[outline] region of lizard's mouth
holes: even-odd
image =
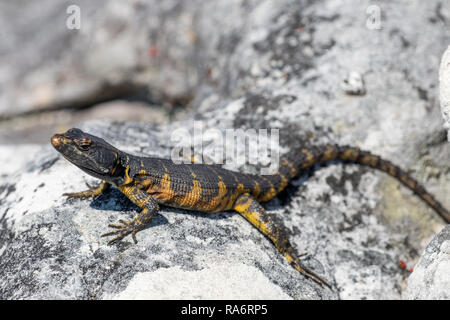
[[[100,178],[104,177],[105,173],[109,172],[107,171],[109,170],[105,170],[98,168],[97,169],[97,170],[92,168],[91,166],[86,165],[86,163],[82,161],[76,161],[72,158],[67,156],[63,153],[61,154],[70,162],[78,167],[82,170],[91,175],[95,177],[100,177]]]
[[[86,167],[80,167],[82,166],[78,167],[87,173],[93,176],[103,175],[103,173],[99,172],[96,171]]]
[[[56,136],[58,135],[54,135],[51,139],[51,144],[55,147],[59,146],[60,142],[60,139]]]

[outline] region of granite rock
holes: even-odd
[[[150,49],[150,55],[160,57],[141,68],[134,68],[133,58],[108,65],[119,74],[124,70],[147,70],[144,83],[164,96],[192,94],[191,113],[186,119],[164,124],[101,121],[84,123],[81,128],[108,140],[121,149],[136,154],[170,157],[174,144],[171,134],[178,129],[194,130],[194,121],[201,122],[205,129],[253,129],[278,128],[281,153],[298,150],[301,146],[324,143],[352,144],[367,149],[396,163],[412,174],[446,206],[450,208],[450,148],[446,140],[437,96],[439,59],[450,39],[447,5],[439,1],[413,2],[408,1],[384,2],[377,5],[382,17],[378,24],[371,1],[348,2],[340,0],[300,1],[201,1],[136,2],[143,22],[152,26],[147,29],[130,29],[137,34],[123,45],[121,36],[97,36],[109,47],[124,50],[137,43],[148,50],[148,34],[157,46]],[[108,246],[100,235],[106,232],[108,223],[136,215],[137,208],[114,189],[94,201],[66,201],[60,194],[83,189],[85,181],[94,182],[47,146],[39,148],[34,158],[4,176],[0,188],[0,297],[4,299],[76,299],[150,298],[160,293],[160,297],[219,298],[239,293],[238,298],[349,299],[401,299],[409,272],[399,266],[400,259],[412,266],[428,242],[445,224],[410,192],[385,175],[359,166],[336,163],[306,172],[265,208],[277,223],[288,230],[293,244],[299,252],[309,252],[304,262],[333,285],[333,292],[302,277],[286,263],[270,242],[236,214],[227,212],[212,215],[165,208],[146,230],[139,233],[137,246],[128,238],[116,246]],[[94,44],[90,51],[81,45],[76,60],[85,63],[86,78],[76,75],[71,85],[85,84],[92,89],[91,80],[101,83],[110,70],[101,67],[104,48]],[[341,84],[349,75],[358,73],[364,81],[364,95],[347,94]],[[263,158],[255,165],[229,165],[230,169],[256,173],[264,164]],[[127,13],[122,2],[108,1],[104,8],[118,6],[117,13]],[[205,133],[203,142],[210,146],[220,145],[218,139]],[[38,69],[55,81],[44,61]],[[2,98],[9,102],[10,87]],[[219,271],[225,269],[231,270],[226,278]],[[160,280],[153,287],[147,284],[156,278]],[[226,158],[231,161],[239,155],[227,154]],[[20,154],[11,151],[11,162]],[[56,60],[51,66],[61,73]],[[90,35],[97,28],[83,30]],[[87,7],[102,5],[91,1]],[[183,288],[174,294],[176,284]],[[188,291],[189,285],[200,287]],[[103,19],[92,19],[101,24]]]
[[[444,126],[448,131],[448,137],[450,137],[450,50],[448,47],[442,57],[439,73],[440,97],[441,108],[444,121]]]
[[[449,300],[450,296],[450,227],[448,224],[439,234],[435,236],[425,249],[411,276],[408,279],[408,284],[406,294],[406,299],[421,299],[434,300],[438,299]]]

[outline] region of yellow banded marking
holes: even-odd
[[[218,179],[219,179],[218,186],[219,190],[217,196],[214,197],[209,204],[204,206],[204,210],[210,210],[208,211],[218,212],[223,210],[227,204],[228,202],[228,189],[226,185],[223,181],[223,177],[215,170],[213,166],[208,166],[208,168],[216,174]]]
[[[294,262],[294,258],[289,254],[287,253],[283,253],[284,257],[285,256],[289,263],[290,263]],[[301,271],[296,268],[297,270],[301,272]]]
[[[379,157],[378,157],[374,155],[366,155],[368,156],[364,156],[361,160],[362,163],[368,165],[372,167],[377,167],[379,161]]]
[[[254,180],[253,178],[248,175],[250,174],[242,173],[242,175],[248,179],[248,182],[252,182],[253,186],[254,184]],[[248,194],[252,192],[253,188],[251,188],[251,187],[247,185],[244,189],[244,193],[248,193]]]
[[[315,161],[315,157],[313,153],[307,149],[305,149],[305,148],[301,150],[301,154],[302,153],[306,155],[306,158],[302,164],[302,168],[305,168],[311,166]]]
[[[241,183],[238,177],[235,172],[231,171],[228,172],[233,176],[233,177],[237,185],[230,196],[229,200],[225,207],[226,210],[228,210],[232,209],[237,198],[244,193],[249,193],[247,192],[251,191],[245,188],[243,183]]]
[[[271,181],[265,177],[264,176],[260,176],[260,178],[266,181],[270,187],[270,188],[265,194],[258,198],[258,200],[263,202],[271,200],[276,194],[276,191]]]
[[[134,186],[128,185],[122,184],[124,185],[119,186],[118,189],[127,196],[130,200],[134,200],[135,198],[133,194],[133,192],[135,188]]]
[[[244,185],[241,183],[239,183],[233,193],[230,197],[228,202],[225,208],[226,208],[226,210],[232,209],[234,205],[237,198],[244,193]]]
[[[328,145],[330,146],[326,146],[326,150],[323,155],[321,159],[322,162],[326,162],[331,160],[335,160],[337,156],[337,151],[336,147],[332,146]]]
[[[226,185],[223,181],[219,181],[218,184],[218,189],[219,187],[218,193],[210,202],[210,203],[204,206],[205,210],[221,211],[225,205],[226,204],[225,199],[226,201],[227,189]]]
[[[291,177],[293,177],[297,175],[298,174],[298,170],[293,164],[293,163],[287,160],[283,160],[281,163],[282,166],[286,166],[290,168]]]
[[[141,212],[135,220],[139,225],[146,225],[140,221],[140,217],[144,215],[148,212],[148,209],[147,208],[143,208],[143,210]]]
[[[255,179],[254,182],[254,186],[252,194],[255,198],[257,198],[261,192],[261,189],[259,184]]]
[[[126,166],[125,175],[125,180],[123,184],[124,185],[128,184],[132,182],[133,182],[133,180],[129,175],[130,166],[128,165]]]
[[[160,186],[159,191],[158,198],[165,201],[171,200],[175,195],[174,191],[171,187],[171,179],[169,174],[165,173],[160,181]]]
[[[340,158],[343,160],[356,161],[358,157],[360,152],[359,153],[359,149],[355,148],[349,148],[342,154]]]
[[[240,203],[235,205],[234,208],[237,212],[243,212],[247,211],[251,204],[253,200],[251,198],[247,198],[247,201],[244,203]]]
[[[261,232],[265,235],[269,237],[275,244],[277,240],[277,238],[273,235],[273,231],[272,227],[268,224],[262,221],[261,217],[263,213],[262,213],[255,211],[251,211],[247,209],[242,211],[239,210],[239,206],[238,206],[234,208],[238,212],[243,216],[254,226]],[[250,204],[251,206],[251,202],[256,200],[250,199]]]
[[[278,189],[277,188],[277,192],[279,192],[283,190],[287,185],[289,182],[289,181],[284,175],[280,173],[279,175],[281,179],[281,183]]]
[[[194,207],[197,202],[201,199],[202,190],[200,181],[196,180],[193,180],[193,185],[191,191],[188,193],[180,200],[179,205],[183,207],[187,206],[188,207]]]

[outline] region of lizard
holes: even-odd
[[[115,236],[107,244],[112,244],[131,234],[133,241],[137,244],[136,233],[144,229],[160,210],[160,205],[212,213],[231,210],[236,211],[270,240],[278,250],[297,271],[319,284],[331,287],[326,281],[305,266],[291,244],[285,231],[276,225],[265,211],[261,203],[269,201],[275,197],[302,171],[315,165],[337,160],[363,165],[380,170],[397,179],[417,195],[448,223],[450,223],[450,212],[445,208],[415,180],[398,166],[385,159],[356,147],[333,145],[332,144],[301,148],[298,153],[292,153],[280,162],[278,173],[268,175],[260,175],[241,173],[225,169],[221,166],[195,163],[187,163],[177,164],[169,159],[136,156],[119,150],[101,138],[84,132],[77,128],[72,128],[62,134],[56,134],[51,137],[51,144],[63,157],[88,174],[103,181],[96,187],[90,187],[86,191],[63,194],[69,198],[82,198],[95,197],[105,192],[112,185],[118,188],[125,196],[142,209],[132,221],[120,219],[118,224],[108,224],[112,230],[101,237]]]

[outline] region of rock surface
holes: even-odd
[[[379,5],[382,19],[378,29],[367,13],[371,1],[324,0],[320,1],[201,1],[133,2],[86,2],[80,6],[93,17],[100,14],[103,18],[88,20],[72,44],[74,66],[83,65],[61,83],[56,75],[64,73],[62,61],[35,63],[19,93],[10,94],[21,78],[18,74],[1,95],[2,108],[19,95],[27,102],[33,83],[45,84],[46,101],[65,101],[59,88],[81,86],[87,93],[71,93],[72,97],[89,96],[87,88],[99,88],[104,83],[116,83],[114,79],[142,79],[129,70],[143,72],[144,83],[164,96],[175,96],[193,93],[192,114],[184,120],[162,125],[103,121],[85,123],[81,128],[106,139],[125,151],[169,158],[174,143],[170,134],[181,127],[193,131],[193,120],[202,121],[205,129],[216,128],[279,128],[281,153],[307,145],[329,142],[356,145],[380,155],[404,167],[430,190],[446,207],[450,207],[450,148],[445,138],[437,96],[439,59],[450,41],[448,4],[438,1],[411,2],[407,1],[385,2]],[[304,174],[276,199],[264,206],[279,224],[288,229],[292,242],[299,252],[309,252],[304,262],[330,282],[336,290],[329,291],[302,277],[286,263],[270,242],[236,214],[224,213],[213,215],[165,208],[146,231],[139,232],[137,246],[128,238],[115,246],[106,246],[100,235],[107,232],[107,224],[135,214],[137,209],[115,189],[93,201],[65,201],[60,194],[85,189],[84,182],[95,182],[63,159],[49,145],[38,149],[33,159],[14,173],[5,174],[0,186],[0,299],[36,298],[99,299],[155,297],[159,291],[161,297],[220,298],[239,293],[238,298],[349,299],[401,299],[408,272],[399,267],[399,259],[412,265],[434,234],[444,227],[442,221],[417,198],[391,178],[377,172],[353,165],[334,164]],[[341,83],[355,72],[363,76],[364,95],[347,95]],[[234,166],[229,168],[256,173],[263,159],[255,166]],[[17,110],[28,110],[38,104],[17,101]],[[111,33],[102,34],[101,24],[113,21]],[[220,141],[205,134],[205,143],[214,146]],[[114,27],[119,14],[123,15],[123,29]],[[140,63],[140,58],[149,53],[151,62]],[[49,82],[42,82],[39,74],[48,74]],[[226,277],[217,272],[225,268],[231,271]],[[11,162],[18,156],[10,148]],[[104,42],[90,43],[91,36]],[[66,9],[62,4],[52,14]],[[136,54],[134,44],[144,49]],[[131,20],[125,15],[139,14]],[[186,290],[189,283],[197,289]],[[182,288],[174,294],[176,284]],[[226,155],[230,160],[239,155]],[[156,277],[160,281],[149,286]]]
[[[249,299],[253,300],[264,299],[275,300],[292,298],[284,292],[280,287],[269,281],[267,277],[257,268],[236,262],[231,264],[216,262],[209,267],[205,265],[204,269],[196,271],[186,271],[179,267],[163,268],[153,272],[145,272],[136,274],[130,282],[125,290],[116,295],[104,298],[109,299],[163,299],[167,300],[176,299],[201,299],[207,297],[211,297],[215,299],[226,299],[230,300],[243,299]]]
[[[448,225],[434,238],[426,248],[420,260],[414,269],[414,271],[408,279],[408,284],[406,292],[406,297],[409,299],[427,299],[432,300],[441,299],[450,300],[450,225]]]
[[[0,25],[2,32],[0,47],[2,58],[0,84],[0,118],[44,110],[78,108],[112,99],[133,96],[152,91],[154,99],[158,99],[157,95],[174,98],[186,95],[192,86],[192,79],[196,79],[194,69],[186,59],[193,47],[193,37],[188,34],[192,17],[191,12],[197,7],[189,4],[185,5],[172,0],[166,1],[163,6],[159,1],[120,1],[102,0],[94,2],[87,0],[78,1],[80,28],[70,28],[66,25],[74,20],[69,7],[74,5],[73,1],[44,0],[38,3],[21,4],[3,1],[0,5]],[[175,24],[164,25],[169,19]],[[165,45],[166,36],[171,40]],[[177,31],[171,27],[181,27]],[[181,71],[186,73],[182,78]]]
[[[444,120],[444,126],[448,131],[448,138],[450,142],[450,48],[447,48],[443,55],[441,62],[439,73],[440,87],[440,99],[442,112]]]

